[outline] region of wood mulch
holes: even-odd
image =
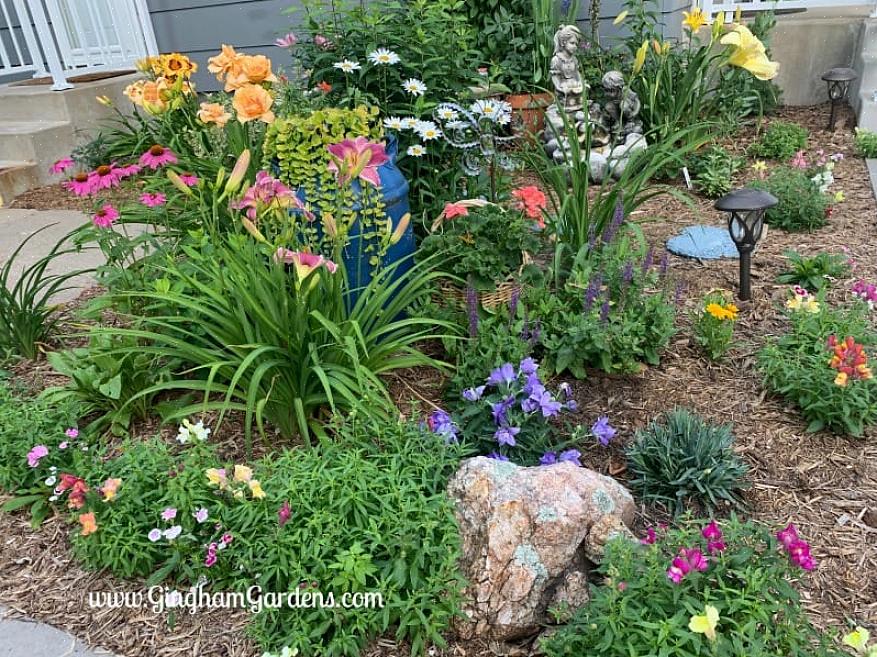
[[[672,257],[671,272],[688,286],[676,335],[659,366],[628,377],[595,373],[584,381],[572,381],[579,408],[573,420],[588,424],[604,413],[619,430],[619,438],[608,448],[581,444],[585,465],[602,472],[616,472],[623,461],[623,445],[654,417],[677,405],[688,407],[714,422],[733,422],[738,451],[752,469],[742,514],[779,527],[792,520],[810,543],[819,567],[801,582],[805,602],[817,626],[838,628],[852,622],[877,630],[877,431],[872,428],[858,439],[824,433],[808,434],[798,412],[765,392],[754,364],[755,354],[768,338],[783,330],[781,307],[788,290],[774,281],[785,266],[784,250],[795,249],[805,254],[846,249],[856,264],[853,276],[834,285],[831,298],[843,299],[852,281],[861,278],[877,282],[877,208],[863,160],[855,156],[849,128],[826,133],[827,107],[784,108],[776,118],[798,122],[811,129],[811,149],[846,155],[836,168],[833,191],[843,190],[847,200],[836,204],[828,226],[809,234],[793,234],[771,229],[753,258],[753,301],[741,303],[734,348],[724,361],[710,364],[688,341],[687,316],[705,292],[717,288],[737,290],[737,264],[735,260],[699,262]],[[123,581],[101,573],[87,573],[71,556],[64,519],[55,516],[34,531],[23,515],[0,515],[0,602],[17,612],[67,629],[88,642],[128,656],[169,657],[173,656],[246,657],[259,654],[243,632],[248,615],[241,611],[215,611],[177,616],[172,628],[165,617],[146,610],[97,610],[88,608],[87,591],[144,589],[143,582]],[[686,226],[697,223],[723,224],[723,218],[712,206],[712,201],[695,198],[693,209],[668,196],[645,205],[637,219],[660,218],[642,223],[648,238],[658,246]],[[417,400],[423,408],[440,400],[442,377],[431,370],[418,370],[408,376],[394,375],[390,386],[399,400]],[[454,643],[434,654],[480,657],[491,653],[485,645]],[[407,651],[384,638],[367,650],[369,657],[391,657]],[[642,505],[637,523],[643,527],[664,518],[658,510]],[[241,434],[239,421],[221,432],[229,438],[227,450],[233,452]],[[754,132],[749,128],[729,146],[742,152]],[[742,184],[754,174],[747,168],[736,182]],[[840,120],[852,125],[849,111]],[[154,423],[142,435],[154,435]]]

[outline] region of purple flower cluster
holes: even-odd
[[[449,414],[441,409],[437,409],[428,416],[426,423],[430,431],[444,437],[446,443],[455,443],[458,441],[457,434],[459,429]]]
[[[580,467],[583,465],[580,460],[581,454],[578,450],[570,449],[558,453],[554,451],[545,452],[539,461],[540,465],[551,465],[557,463],[570,462]]]

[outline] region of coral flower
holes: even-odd
[[[89,174],[81,172],[63,183],[62,186],[74,195],[82,197],[91,195],[95,189],[95,182]]]
[[[512,191],[512,197],[516,200],[515,207],[523,212],[531,219],[536,220],[540,228],[544,228],[545,224],[542,214],[547,206],[547,200],[545,195],[537,186],[526,186]]]
[[[446,203],[443,213],[445,219],[449,220],[459,216],[468,216],[469,213],[467,208],[463,205],[456,203]]]
[[[161,193],[143,193],[139,198],[140,202],[145,206],[151,208],[157,207],[165,204],[166,200],[166,196]]]
[[[245,123],[257,119],[267,123],[273,123],[275,116],[272,110],[274,99],[270,93],[260,85],[246,84],[235,91],[232,104],[237,114],[238,122]]]
[[[253,84],[270,83],[276,82],[277,78],[271,70],[271,62],[269,58],[264,55],[253,55],[251,56],[244,56],[241,61],[241,73],[245,80]]]
[[[103,496],[106,502],[110,502],[116,497],[118,489],[122,482],[121,478],[109,478],[99,490]]]
[[[224,127],[229,119],[231,118],[231,114],[225,110],[225,107],[219,103],[215,103],[201,102],[199,111],[197,113],[198,119],[205,124],[214,123],[220,127]]]
[[[177,162],[177,157],[171,150],[161,145],[155,144],[142,154],[139,160],[140,164],[151,169],[155,170],[167,164],[173,164]]]
[[[97,531],[98,526],[93,511],[88,513],[82,514],[77,518],[82,526],[81,536],[87,536]]]
[[[198,184],[199,180],[197,176],[189,172],[185,172],[178,175],[179,179],[188,187],[192,187]]]
[[[354,139],[347,139],[339,143],[326,146],[332,159],[326,167],[335,174],[340,184],[344,184],[358,178],[376,187],[382,186],[377,168],[389,161],[383,144],[369,141],[366,137],[359,136]]]
[[[105,204],[102,208],[95,213],[92,218],[92,222],[96,227],[105,229],[111,227],[115,221],[119,219],[120,213],[110,204]]]
[[[332,91],[332,85],[325,81],[322,81],[317,84],[317,89],[321,91],[323,94],[327,94]]]
[[[59,174],[74,166],[74,161],[69,157],[64,157],[54,162],[50,168],[50,173],[55,174]]]

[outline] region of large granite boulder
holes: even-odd
[[[547,610],[557,607],[574,609],[588,602],[588,572],[609,538],[620,534],[633,537],[627,527],[633,520],[635,506],[631,494],[613,479],[567,462],[535,467],[524,467],[484,457],[477,457],[463,462],[448,484],[448,491],[456,506],[456,515],[462,538],[462,568],[469,581],[464,610],[469,619],[458,627],[464,639],[479,636],[498,641],[514,640],[536,634],[542,625],[551,621]]]

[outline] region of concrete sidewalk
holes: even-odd
[[[10,610],[0,607],[0,657],[104,657],[114,655],[107,651],[91,649],[71,635],[48,625],[31,620],[22,620],[5,618]]]

